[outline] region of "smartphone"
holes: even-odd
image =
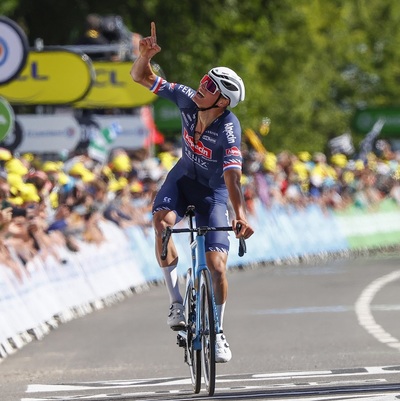
[[[12,209],[12,218],[21,216],[26,217],[26,209],[22,208],[14,207]]]
[[[11,203],[4,199],[3,199],[1,203],[1,209],[4,209],[12,206],[12,204]]]

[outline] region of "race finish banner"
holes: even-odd
[[[61,105],[70,104],[75,102],[86,96],[90,89],[94,81],[94,70],[90,58],[86,55],[60,49],[53,49],[40,52],[36,51],[30,51],[25,67],[17,78],[5,85],[0,85],[0,95],[7,99],[11,104],[18,105]]]
[[[28,41],[25,34],[19,26],[13,21],[3,16],[0,16],[0,86],[13,80],[21,71],[25,65],[29,49]]]
[[[155,101],[157,96],[141,85],[134,82],[130,75],[130,70],[132,66],[132,62],[117,62],[99,61],[93,63],[95,70],[96,79],[92,87],[86,97],[82,99],[78,102],[74,103],[73,107],[78,108],[130,108],[143,106],[151,103]]]

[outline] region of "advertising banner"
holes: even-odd
[[[18,152],[49,153],[58,153],[64,150],[70,151],[76,147],[80,140],[81,134],[81,128],[76,119],[68,115],[18,115],[17,121],[21,127],[22,133],[21,141],[18,147]]]
[[[342,212],[336,212],[336,219],[341,231],[346,237],[349,243],[350,249],[360,249],[394,245],[400,243],[400,208],[393,200],[387,199],[380,204],[374,211],[354,207]]]
[[[59,153],[63,151],[73,151],[77,149],[86,150],[90,147],[97,146],[96,159],[101,161],[106,158],[109,151],[115,148],[123,148],[127,150],[133,150],[147,147],[150,139],[150,131],[141,113],[132,115],[101,115],[93,114],[89,117],[77,119],[71,114],[40,115],[32,114],[16,115],[14,130],[4,140],[0,140],[0,146],[20,153],[29,152],[40,154],[47,153]],[[100,141],[102,135],[109,133],[110,127],[114,127],[112,137]],[[0,133],[1,129],[1,106],[0,108]],[[104,149],[100,150],[101,143]]]
[[[171,101],[167,99],[159,97],[154,103],[154,119],[158,129],[162,131],[170,131],[181,132],[181,114],[179,108]]]
[[[88,55],[81,54],[59,49],[40,52],[30,51],[25,67],[17,78],[5,85],[0,86],[0,95],[7,99],[11,104],[26,105],[60,105],[69,104],[77,101],[84,97],[88,92],[94,80],[94,70]]]
[[[130,70],[133,62],[99,62],[93,62],[96,79],[87,96],[74,104],[74,108],[130,108],[137,107],[152,103],[158,97],[141,85],[134,82],[130,75]]]
[[[361,133],[366,134],[371,131],[375,123],[381,119],[386,123],[382,127],[381,135],[384,137],[388,137],[397,136],[400,134],[400,107],[377,107],[375,108],[368,108],[357,110],[352,120],[352,128],[356,131]]]

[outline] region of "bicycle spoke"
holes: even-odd
[[[215,359],[215,343],[216,339],[213,302],[212,295],[210,273],[206,270],[202,271],[200,284],[201,304],[201,320],[202,348],[201,355],[203,370],[203,375],[207,391],[210,397],[214,394],[215,388],[215,378],[216,374]]]
[[[196,325],[196,302],[194,296],[192,284],[190,283],[187,287],[187,294],[185,305],[185,314],[187,322],[186,357],[186,361],[189,367],[193,389],[194,393],[199,393],[201,386],[201,357],[200,350],[195,350],[193,346],[193,334],[195,333]],[[188,280],[192,280],[189,277]]]

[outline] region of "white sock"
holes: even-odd
[[[217,314],[219,322],[221,332],[223,329],[223,320],[225,308],[226,302],[220,305],[216,305]]]
[[[176,302],[183,303],[183,301],[182,297],[180,293],[178,280],[177,267],[176,265],[172,265],[164,268],[162,268],[163,274],[164,274],[165,282],[169,295],[170,301],[171,304]]]

